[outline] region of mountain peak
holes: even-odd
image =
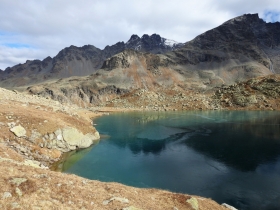
[[[147,39],[151,37],[147,34],[145,34],[140,38],[143,39]]]
[[[163,38],[159,35],[155,33],[151,35],[145,34],[140,38],[138,35],[133,34],[126,44],[125,42],[125,48],[128,49],[133,49],[137,51],[149,52],[157,54],[159,54],[176,49],[182,46],[182,44],[174,41]]]
[[[140,39],[140,37],[138,35],[134,34],[133,34],[128,41],[129,42],[134,41]]]
[[[239,16],[238,16],[227,21],[224,23],[234,23],[243,22],[254,23],[265,22],[260,18],[259,17],[258,13],[254,13],[256,14],[246,14]]]

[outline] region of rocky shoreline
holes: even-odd
[[[86,148],[99,139],[99,134],[90,123],[90,118],[86,119],[78,115],[79,109],[77,106],[68,107],[52,100],[39,97],[22,94],[15,91],[10,91],[3,89],[0,90],[1,98],[1,112],[0,119],[1,133],[0,138],[8,147],[12,148],[27,159],[37,161],[39,161],[42,166],[48,166],[59,159],[62,153],[77,149],[78,148]]]

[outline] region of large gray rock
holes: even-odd
[[[186,202],[190,204],[194,210],[198,210],[199,209],[199,205],[197,199],[193,197],[191,197],[191,198],[186,201]]]
[[[85,135],[81,132],[74,128],[69,127],[62,129],[63,140],[64,139],[66,143],[67,142],[71,149],[76,147],[81,148],[85,148],[89,147],[92,143],[100,138],[98,132],[93,133],[95,134],[89,133]]]
[[[17,125],[19,126],[16,126],[10,129],[10,131],[14,133],[17,137],[22,137],[26,135],[26,131],[21,125]]]

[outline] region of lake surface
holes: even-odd
[[[219,203],[227,203],[239,209],[262,209],[269,210],[280,209],[280,112],[244,111],[198,111],[196,112],[145,112],[119,113],[101,117],[95,120],[97,130],[103,135],[107,136],[96,145],[87,150],[79,151],[66,160],[63,166],[63,170],[68,173],[73,173],[91,179],[119,182],[130,186],[166,189],[171,191],[197,195],[213,199]]]

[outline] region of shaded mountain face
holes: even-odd
[[[163,38],[156,34],[149,36],[144,34],[141,38],[136,35],[132,35],[128,42],[119,42],[111,46],[107,46],[102,50],[91,45],[86,45],[82,47],[71,46],[65,48],[58,53],[54,58],[48,57],[41,61],[39,60],[27,61],[23,64],[19,64],[13,67],[8,67],[4,72],[0,71],[0,85],[3,87],[16,87],[41,83],[46,81],[53,80],[75,76],[85,76],[93,73],[100,68],[105,60],[127,49],[132,49],[143,52],[162,53],[176,49],[182,46],[182,44]]]
[[[228,21],[218,27],[208,31],[200,35],[177,50],[167,53],[166,56],[172,60],[177,65],[173,67],[183,74],[193,71],[197,73],[197,76],[201,78],[204,83],[208,85],[216,85],[224,83],[231,83],[258,76],[276,73],[280,73],[280,60],[279,56],[280,50],[280,23],[266,23],[255,14],[248,14],[234,18]]]

